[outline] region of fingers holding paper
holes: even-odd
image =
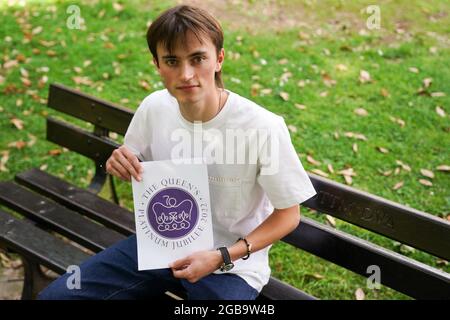
[[[137,181],[141,181],[140,173],[142,173],[142,167],[139,162],[138,158],[126,147],[124,145],[114,150],[112,154],[106,163],[106,171],[111,174],[121,179],[126,181],[130,181],[132,175]]]
[[[179,278],[183,278],[187,280],[192,283],[194,283],[218,269],[223,260],[219,251],[214,250],[212,251],[203,251],[197,252],[186,257],[175,261],[169,265],[172,270],[174,277]]]

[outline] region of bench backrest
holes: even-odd
[[[324,213],[444,259],[450,261],[450,223],[427,213],[416,210],[316,175],[308,173],[318,195],[302,204],[321,213]],[[450,275],[442,271],[396,253],[364,240],[319,223],[302,216],[302,223],[290,234],[282,240],[292,245],[343,267],[363,276],[369,276],[368,267],[374,265],[378,266],[382,272],[381,283],[415,298],[450,297]],[[109,138],[109,131],[124,135],[133,115],[133,111],[71,89],[59,84],[50,84],[48,103],[49,107],[93,124],[95,129],[91,132],[51,117],[47,117],[47,139],[92,159],[96,164],[97,170],[101,170],[112,151],[120,145]]]

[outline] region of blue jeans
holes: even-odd
[[[243,279],[235,274],[211,274],[201,279],[195,283],[191,283],[184,279],[174,278],[171,269],[163,269],[138,271],[137,264],[137,249],[136,236],[134,235],[121,241],[90,258],[80,265],[81,289],[69,289],[67,285],[68,278],[71,274],[66,273],[53,282],[39,294],[38,299],[52,300],[57,299],[63,300],[80,299],[145,299],[162,297],[166,291],[183,292],[187,294],[188,299],[196,300],[200,299],[227,300],[254,300],[259,293]]]

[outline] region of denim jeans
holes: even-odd
[[[230,273],[222,274],[209,274],[195,283],[191,283],[184,279],[174,278],[171,269],[164,269],[137,271],[137,249],[136,236],[134,235],[93,256],[80,265],[80,289],[75,288],[69,289],[67,283],[68,278],[71,274],[66,273],[54,281],[38,295],[38,299],[58,299],[62,300],[81,299],[138,299],[159,298],[163,296],[166,291],[183,292],[187,294],[188,299],[196,300],[200,299],[227,300],[254,300],[259,293],[239,276]]]

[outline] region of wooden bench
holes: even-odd
[[[20,218],[0,209],[0,246],[20,255],[23,261],[25,277],[22,299],[32,299],[49,281],[38,265],[44,266],[60,274],[64,273],[68,266],[79,264],[93,254],[134,233],[134,214],[119,205],[113,179],[107,175],[103,169],[107,159],[118,144],[109,138],[110,131],[123,136],[133,115],[132,111],[74,90],[58,84],[51,84],[49,92],[48,107],[93,124],[95,128],[90,132],[52,117],[47,117],[47,140],[90,158],[95,164],[95,175],[87,189],[80,188],[36,168],[17,174],[14,181],[0,182],[0,203],[24,218]],[[450,274],[302,216],[302,222],[296,229],[282,240],[294,246],[366,277],[368,266],[375,265],[381,269],[381,283],[417,299],[450,299]],[[450,223],[444,220],[309,173],[318,195],[302,204],[323,214],[330,215],[446,260],[450,260]],[[258,299],[317,299],[301,290],[272,277]],[[109,183],[112,196],[112,202],[97,195],[105,183]]]

